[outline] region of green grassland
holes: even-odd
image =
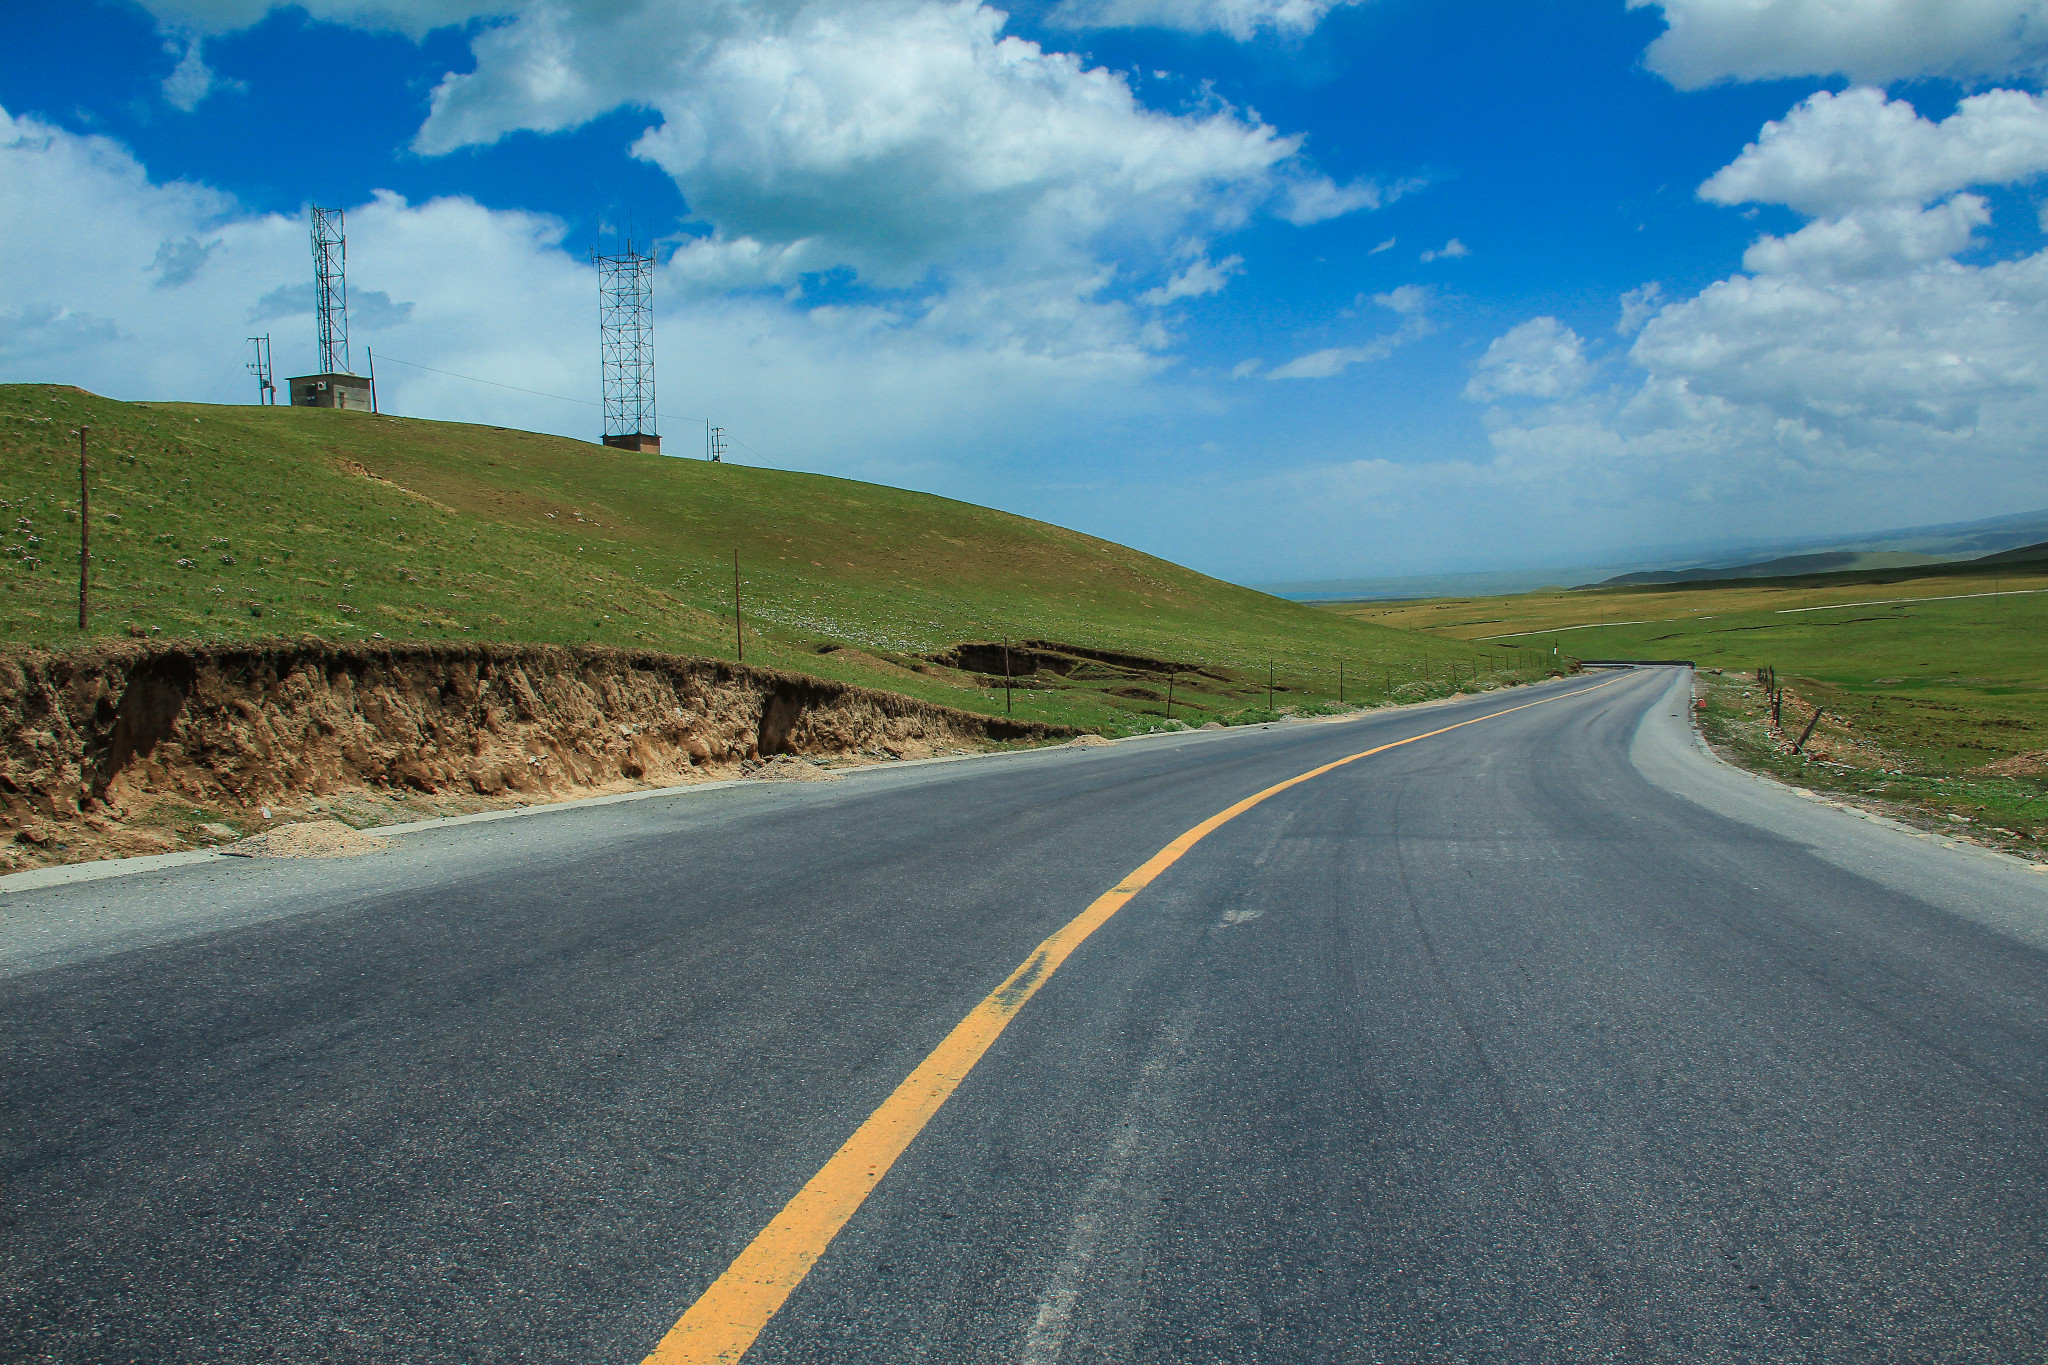
[[[2010,832],[1994,840],[2037,848],[2048,833],[2048,758],[2030,759],[2048,749],[2048,564],[1960,565],[1749,582],[1540,592],[1511,597],[1331,605],[1332,614],[1505,648],[1590,658],[1685,658],[1722,676],[1704,675],[1708,734],[1751,764],[1812,786]],[[1761,694],[1743,681],[1762,665],[1773,666],[1793,694],[1784,717],[1789,737],[1763,724]],[[1826,711],[1809,752],[1787,752],[1815,707]]]
[[[478,639],[607,644],[733,658],[733,551],[739,552],[747,661],[889,689],[981,712],[1002,712],[1007,700],[986,659],[928,660],[960,642],[1043,641],[1132,657],[1034,677],[1007,698],[1017,716],[1126,734],[1163,724],[1169,674],[1178,720],[1249,719],[1266,713],[1269,666],[1276,709],[1325,710],[1336,702],[1342,662],[1346,703],[1439,695],[1457,679],[1516,677],[1498,649],[1356,621],[1233,586],[1104,540],[966,503],[829,477],[649,455],[500,428],[301,408],[115,402],[62,386],[10,385],[0,397],[0,646],[77,643],[78,427],[91,428],[94,635],[221,640],[308,635],[334,639]]]

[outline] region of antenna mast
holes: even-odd
[[[628,237],[614,256],[592,254],[599,271],[601,347],[604,409],[604,445],[659,453],[660,439],[657,430],[651,304],[654,254],[639,252]]]
[[[310,210],[312,254],[315,262],[317,339],[321,374],[350,374],[346,313],[344,212],[341,208],[329,209],[313,206]]]

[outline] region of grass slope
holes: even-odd
[[[2036,850],[2048,845],[2048,563],[1980,563],[1883,573],[1819,575],[1771,582],[1623,588],[1388,604],[1334,604],[1332,613],[1447,638],[1505,637],[1526,647],[1586,658],[1687,658],[1728,675],[1710,685],[1709,733],[1754,764],[1805,783],[2012,831],[2012,839]],[[1816,755],[1786,753],[1789,745],[1761,727],[1758,696],[1743,697],[1741,679],[1760,665],[1774,666],[1796,695],[1785,716],[1794,738],[1815,707],[1826,708]]]
[[[1454,639],[1430,640],[1246,590],[1074,531],[947,499],[821,476],[646,455],[507,429],[322,410],[114,402],[57,385],[0,385],[0,644],[63,645],[77,641],[77,427],[92,428],[95,635],[141,633],[213,639],[308,634],[329,638],[475,638],[614,645],[733,657],[733,549],[740,551],[747,661],[882,687],[981,712],[1002,712],[1005,697],[979,675],[922,659],[960,641],[1043,640],[1206,668],[1175,678],[1176,715],[1194,721],[1263,709],[1269,664],[1281,698],[1300,708],[1334,699],[1343,660],[1349,701],[1426,691],[1453,676],[1500,672],[1500,651]],[[1164,670],[1102,665],[1015,691],[1016,715],[1128,733],[1163,721]]]

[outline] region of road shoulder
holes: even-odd
[[[1630,761],[1649,782],[1716,814],[1786,838],[1837,867],[2046,951],[2048,947],[2048,867],[1955,839],[1944,839],[1877,814],[1732,766],[1709,750],[1691,720],[1691,672],[1674,668],[1670,681],[1643,713],[1630,746]]]

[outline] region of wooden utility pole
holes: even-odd
[[[733,570],[735,593],[735,627],[736,649],[739,663],[744,663],[744,647],[742,623],[741,592],[739,553],[736,546],[733,552]]]
[[[88,426],[79,428],[79,466],[81,495],[80,506],[80,542],[79,631],[88,629],[89,613],[90,554],[89,549],[90,520],[87,445]]]

